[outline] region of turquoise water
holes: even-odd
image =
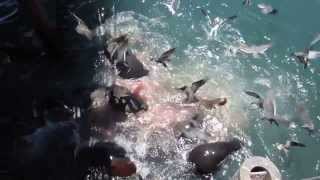
[[[241,154],[236,163],[230,162],[214,178],[219,179],[227,179],[233,175],[244,158],[250,155],[258,155],[270,158],[278,167],[282,174],[283,178],[293,180],[320,175],[320,140],[319,135],[309,136],[307,132],[299,127],[291,128],[284,126],[277,127],[268,123],[259,120],[260,115],[258,111],[251,109],[249,105],[252,99],[244,94],[243,90],[253,90],[265,96],[270,88],[276,92],[277,112],[297,123],[295,109],[297,103],[301,102],[305,103],[316,128],[320,128],[320,116],[318,112],[319,100],[319,88],[320,62],[313,61],[309,69],[303,69],[302,65],[290,57],[290,53],[303,49],[320,30],[320,10],[320,0],[299,1],[295,0],[270,0],[266,2],[279,10],[278,14],[274,16],[261,14],[256,5],[265,1],[253,0],[253,6],[243,8],[241,0],[236,1],[216,0],[175,0],[180,3],[173,15],[163,3],[170,1],[160,0],[118,0],[115,7],[117,13],[129,11],[133,11],[134,15],[125,13],[136,21],[131,24],[121,25],[114,27],[120,31],[125,27],[132,27],[132,31],[124,28],[123,32],[129,31],[133,37],[142,41],[149,41],[145,37],[149,34],[153,39],[144,45],[150,45],[151,52],[161,53],[160,49],[164,50],[169,47],[176,47],[177,51],[171,65],[170,71],[174,76],[173,81],[178,84],[198,79],[206,75],[211,79],[209,85],[210,89],[209,94],[229,96],[231,100],[229,107],[230,116],[225,119],[232,120],[225,125],[231,128],[230,133],[239,135],[246,140],[246,151]],[[215,37],[208,37],[205,31],[208,27],[208,21],[201,13],[200,8],[207,9],[212,17],[224,18],[235,14],[239,17],[234,21],[223,25]],[[273,47],[264,54],[258,57],[239,53],[235,54],[230,53],[230,48],[235,48],[240,41],[249,44],[255,44],[272,43]],[[307,148],[293,149],[287,157],[274,146],[276,142],[284,143],[288,139],[294,139],[306,144]],[[135,43],[137,51],[147,48]],[[105,2],[106,7],[111,2]],[[139,24],[145,26],[140,29]]]

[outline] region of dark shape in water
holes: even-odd
[[[278,10],[274,8],[270,5],[262,3],[258,4],[257,6],[261,11],[261,13],[265,14],[269,14],[274,15],[278,13]]]
[[[215,109],[217,105],[218,106],[222,106],[226,104],[227,102],[227,98],[216,98],[211,100],[205,99],[199,99],[200,104],[204,106],[205,108],[210,109]]]
[[[217,23],[216,24],[214,18],[210,17],[209,13],[205,10],[203,9],[201,9],[202,14],[209,20],[209,24],[213,27],[214,27],[218,24]],[[228,17],[227,17],[221,22],[219,26],[220,26],[228,22],[229,21],[231,21],[237,18],[239,16],[235,15],[233,15]]]
[[[177,89],[184,91],[187,97],[184,101],[185,103],[189,103],[198,102],[198,100],[195,95],[195,94],[201,86],[203,86],[209,79],[210,78],[206,78],[199,80],[200,81],[193,82],[191,86],[184,86]]]
[[[252,4],[252,0],[244,0],[242,4],[245,6],[251,6]]]
[[[137,58],[128,48],[128,39],[127,35],[122,35],[119,37],[115,38],[110,42],[116,45],[109,51],[107,46],[104,48],[104,52],[106,56],[109,60],[111,64],[115,67],[118,72],[119,76],[125,79],[135,79],[148,75],[149,71],[145,69],[143,65]]]
[[[165,67],[167,67],[167,66],[166,62],[170,62],[171,61],[170,56],[175,52],[175,48],[172,48],[168,50],[163,53],[159,58],[155,60],[155,62],[160,63]]]
[[[112,142],[98,142],[90,145],[90,142],[86,142],[78,147],[76,151],[75,158],[77,166],[77,170],[79,178],[83,179],[86,175],[90,174],[95,175],[100,174],[105,175],[126,177],[131,175],[136,172],[136,167],[129,159],[125,157],[126,151],[120,146]]]
[[[219,167],[225,158],[232,153],[240,149],[241,147],[241,141],[237,139],[234,139],[228,142],[222,142],[208,143],[200,145],[194,148],[189,154],[188,161],[194,163],[196,168],[196,171],[201,174],[205,174],[214,173]]]
[[[311,42],[308,47],[307,46],[303,52],[297,52],[291,53],[291,56],[295,57],[300,63],[304,64],[304,69],[306,69],[307,68],[310,61],[310,60],[314,60],[320,58],[320,51],[313,50],[314,46],[320,41],[320,34],[317,34],[313,40]]]
[[[110,94],[110,105],[124,112],[136,113],[142,110],[147,110],[148,108],[147,104],[141,99],[140,98],[135,96],[126,88],[121,86],[114,85],[111,87]]]

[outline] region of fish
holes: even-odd
[[[281,123],[289,125],[291,124],[291,121],[281,116],[277,115],[275,98],[274,97],[273,92],[271,91],[268,92],[266,97],[264,98],[263,98],[258,94],[254,92],[250,91],[245,91],[246,94],[250,96],[254,97],[259,100],[256,102],[250,103],[252,104],[256,104],[259,108],[263,110],[263,118],[262,116],[261,120],[266,120],[270,122],[272,125],[273,123],[277,126],[279,126],[279,123]]]
[[[315,177],[304,178],[300,180],[319,180],[320,178],[320,176],[313,176]]]
[[[304,65],[304,69],[306,69],[308,66],[311,60],[319,59],[320,57],[320,51],[313,50],[315,45],[317,45],[320,40],[320,33],[318,34],[317,34],[307,47],[305,49],[303,52],[295,52],[291,53],[291,56],[295,57],[300,63]]]
[[[256,6],[260,9],[263,14],[270,14],[274,15],[278,13],[278,10],[274,8],[270,5],[262,3],[261,3]]]
[[[24,178],[29,179],[41,179],[44,177],[51,177],[55,179],[58,179],[62,177],[67,177],[67,179],[72,179],[73,175],[72,172],[73,156],[74,150],[80,142],[80,136],[78,130],[79,127],[77,122],[72,120],[72,121],[55,122],[49,123],[42,127],[38,128],[31,134],[21,137],[21,141],[18,146],[19,146],[19,150],[18,157],[18,161],[22,161],[21,166],[21,172]],[[15,163],[19,164],[18,162]]]
[[[287,140],[285,144],[281,144],[277,143],[276,144],[277,149],[280,150],[284,151],[287,156],[288,156],[289,150],[293,147],[306,147],[306,145],[302,143],[295,141]]]
[[[302,120],[303,125],[301,127],[308,131],[309,135],[313,134],[315,131],[315,126],[312,119],[310,117],[309,113],[304,104],[298,104],[296,108],[296,111],[300,120],[301,122]]]
[[[183,91],[186,95],[187,96],[185,100],[184,99],[184,103],[190,103],[197,102],[199,101],[195,95],[195,94],[201,86],[202,87],[209,79],[210,78],[205,78],[198,81],[194,82],[193,82],[191,86],[184,86],[177,89]]]
[[[258,58],[259,56],[259,54],[265,55],[265,52],[272,47],[272,44],[271,43],[259,45],[250,45],[250,46],[246,44],[241,43],[238,48],[241,52],[248,54],[252,54],[254,56],[252,57]]]
[[[216,106],[222,106],[226,104],[227,102],[227,98],[216,98],[211,100],[205,99],[199,99],[199,104],[204,106],[205,108],[210,109],[216,109]]]
[[[238,17],[237,15],[233,15],[223,19],[219,19],[218,17],[214,18],[210,17],[208,12],[206,10],[202,9],[201,10],[202,14],[209,20],[209,25],[211,26],[210,31],[209,31],[205,29],[205,30],[210,38],[211,37],[213,36],[216,37],[219,29],[225,24],[228,22],[233,20],[237,18]]]
[[[161,64],[165,67],[167,67],[167,66],[166,62],[170,62],[171,61],[170,56],[174,53],[176,48],[172,48],[168,50],[161,54],[161,56],[157,59],[154,61]]]
[[[85,22],[74,13],[72,12],[69,13],[74,17],[78,24],[77,25],[75,29],[77,33],[84,36],[89,40],[94,40],[92,39],[96,36],[94,32],[89,28]]]
[[[252,0],[245,0],[241,3],[245,6],[251,6],[252,4]]]
[[[193,119],[190,119],[178,122],[173,128],[175,136],[178,138],[183,137],[181,138],[186,138],[192,140],[200,140],[204,142],[207,142],[210,137],[210,134],[203,131],[201,128],[202,121],[197,114],[196,115],[191,118]]]
[[[101,141],[94,142],[88,141],[90,142],[85,142],[79,145],[75,151],[75,160],[77,165],[77,169],[79,180],[91,173],[92,177],[104,175],[114,176],[125,177],[131,176],[132,174],[136,173],[136,167],[134,163],[130,159],[126,157],[126,152],[124,148],[113,142],[99,142]],[[90,171],[90,169],[95,169],[95,172]]]
[[[136,113],[142,110],[146,111],[148,110],[148,106],[140,97],[136,96],[135,96],[126,88],[121,86],[115,85],[114,84],[111,88],[110,93],[110,99],[109,103],[114,107],[123,112]]]

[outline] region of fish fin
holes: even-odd
[[[277,9],[273,9],[269,14],[275,15],[278,14],[278,10]]]
[[[205,17],[209,17],[209,15],[207,11],[201,8],[201,12]]]
[[[206,83],[209,79],[208,77],[205,78],[200,80],[192,83],[191,90],[193,93],[196,93],[198,89]]]
[[[312,49],[320,40],[320,33],[318,33],[315,37],[310,44],[308,49]]]
[[[162,65],[166,68],[168,68],[168,66],[165,62],[161,62]]]
[[[178,90],[185,91],[187,88],[187,86],[183,86],[179,88],[175,88]]]
[[[301,147],[306,147],[306,145],[302,143],[294,141],[290,141],[290,146]]]
[[[262,118],[260,119],[269,121],[272,126],[273,122],[275,125],[279,127],[279,123],[275,120],[275,118],[262,117]]]
[[[250,96],[254,97],[260,100],[262,100],[261,96],[258,94],[252,91],[245,91],[246,94]]]

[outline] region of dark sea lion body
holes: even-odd
[[[107,55],[105,56],[110,56],[110,63],[115,66],[118,72],[118,74],[121,78],[128,79],[136,79],[148,75],[149,71],[145,69],[143,65],[132,52],[128,49],[124,47],[119,47],[113,54]]]
[[[120,61],[117,61],[116,66],[116,67],[119,72],[119,76],[125,79],[135,79],[148,75],[149,71],[145,69],[143,65],[137,58],[134,54],[129,51],[127,51],[125,57],[126,55],[126,59],[125,61],[122,57]]]
[[[94,168],[96,173],[98,172],[104,174],[108,174],[114,176],[119,176],[124,177],[132,175],[136,172],[136,167],[134,163],[130,159],[126,157],[126,153],[125,149],[118,145],[112,142],[99,142],[93,145],[87,142],[78,147],[76,151],[75,157],[77,166],[78,175],[80,179],[84,179],[89,173],[94,173],[90,171]]]
[[[222,142],[208,143],[200,145],[194,148],[189,154],[188,161],[189,161],[195,164],[197,172],[201,174],[205,174],[212,173],[218,168],[223,160],[229,155],[233,152],[239,150],[241,147],[241,142],[237,139],[235,139],[229,142]]]

